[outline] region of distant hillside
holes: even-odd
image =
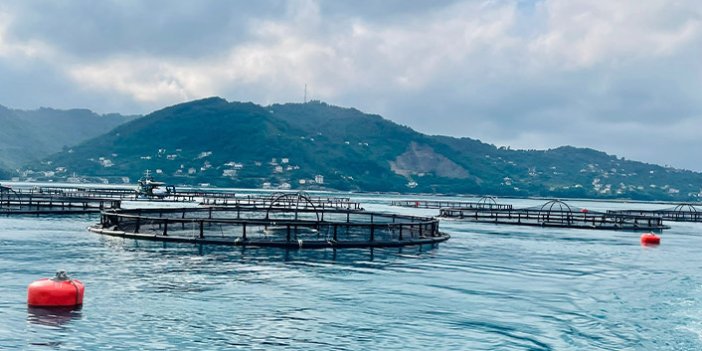
[[[29,111],[9,109],[0,105],[0,164],[4,163],[9,168],[18,167],[60,151],[65,147],[76,145],[91,138],[104,133],[134,117],[115,114],[105,115],[99,115],[85,109],[59,110],[44,108]]]
[[[621,159],[595,150],[570,147],[531,151],[500,148],[472,139],[425,135],[377,116],[318,102],[261,106],[250,103],[231,102],[218,98],[210,98],[168,107],[122,125],[108,133],[50,157],[51,166],[36,164],[27,175],[38,180],[43,176],[32,171],[51,171],[55,181],[75,172],[79,175],[113,181],[129,176],[133,182],[146,169],[156,170],[159,179],[178,184],[208,183],[221,186],[252,187],[266,186],[299,189],[331,188],[343,190],[493,194],[502,195],[694,200],[698,198],[702,184],[702,174]]]

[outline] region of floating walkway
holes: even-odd
[[[675,207],[657,210],[624,210],[608,211],[608,213],[641,216],[651,216],[660,217],[665,220],[679,222],[702,222],[702,209],[699,205],[687,204],[680,204]]]
[[[120,200],[104,199],[68,198],[40,197],[38,198],[17,196],[11,192],[7,193],[3,192],[0,196],[0,215],[23,215],[72,214],[98,213],[106,209],[118,208],[122,205]]]
[[[231,206],[195,208],[171,208],[126,210],[122,209],[102,211],[100,223],[88,228],[92,232],[104,235],[133,239],[184,243],[263,247],[276,247],[294,249],[396,247],[414,245],[434,244],[448,240],[450,236],[439,231],[439,219],[341,209],[314,209],[310,203],[308,207],[292,207],[272,204],[266,209],[243,206]]]
[[[135,190],[123,189],[76,187],[36,187],[29,189],[17,189],[1,186],[0,191],[0,214],[68,214],[97,213],[106,209],[121,208],[121,203],[125,201],[137,201],[173,203],[184,202],[198,203],[202,206],[229,207],[246,207],[254,209],[266,209],[270,207],[321,210],[334,209],[341,209],[353,211],[359,211],[363,210],[360,203],[353,201],[349,198],[339,197],[310,197],[303,193],[278,193],[270,195],[257,195],[237,196],[233,193],[212,191],[171,191],[165,196],[156,196],[146,197],[138,195]]]
[[[582,229],[659,231],[670,227],[664,225],[662,217],[606,212],[598,212],[572,207],[564,202],[557,200],[552,200],[540,206],[520,209],[445,208],[440,209],[440,218],[451,218],[479,222],[500,224]]]
[[[507,204],[499,204],[494,197],[486,196],[488,197],[482,197],[479,201],[475,202],[451,201],[425,200],[400,200],[392,201],[390,205],[394,206],[414,208],[433,209],[455,208],[462,209],[471,209],[490,210],[494,209],[499,210],[511,210],[513,205]]]
[[[195,202],[202,198],[217,199],[227,199],[237,197],[234,193],[225,192],[184,190],[176,191],[174,187],[171,192],[155,195],[147,196],[140,194],[134,189],[122,188],[104,188],[82,187],[36,187],[29,189],[16,189],[15,192],[20,196],[37,198],[42,197],[54,197],[100,199],[108,199],[129,200],[133,201],[142,200],[172,202]]]

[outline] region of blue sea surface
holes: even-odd
[[[675,223],[663,233],[660,247],[642,247],[638,241],[641,233],[509,226],[442,220],[441,228],[453,237],[441,245],[377,250],[308,250],[296,251],[166,244],[105,237],[85,231],[87,226],[97,221],[96,215],[67,217],[0,217],[0,349],[73,350],[212,350],[217,349],[272,350],[702,350],[702,223]],[[80,310],[54,311],[27,309],[26,286],[38,278],[50,276],[60,268],[86,284],[85,304]],[[386,196],[358,196],[367,209],[433,216],[439,211],[390,207]],[[660,205],[594,203],[575,203],[588,208],[667,207]],[[504,200],[524,207],[544,201]]]

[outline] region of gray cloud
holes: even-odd
[[[252,25],[258,19],[281,19],[285,12],[281,1],[239,2],[241,6],[230,6],[237,3],[210,0],[202,1],[98,1],[80,0],[76,1],[54,2],[18,1],[7,7],[16,18],[6,33],[9,40],[23,41],[38,40],[49,43],[66,54],[92,59],[113,55],[126,55],[133,54],[175,57],[198,57],[216,55],[243,40]]]
[[[499,1],[298,1],[198,1],[65,1],[61,2],[15,1],[0,3],[0,103],[15,107],[87,107],[100,112],[144,113],[165,105],[211,95],[261,103],[300,101],[306,82],[312,97],[377,113],[426,133],[476,137],[486,142],[524,148],[545,148],[566,144],[596,148],[629,158],[702,170],[702,155],[691,151],[702,149],[702,139],[697,136],[702,116],[702,60],[702,6],[698,1],[596,2],[583,0]]]

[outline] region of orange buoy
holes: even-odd
[[[73,306],[82,305],[84,294],[84,285],[81,281],[72,279],[67,275],[65,271],[57,271],[55,278],[45,278],[32,282],[28,288],[28,299],[27,301],[29,306],[47,307],[66,306]]]
[[[660,237],[652,233],[643,233],[641,237],[641,244],[646,246],[647,245],[659,245],[660,243]]]
[[[583,208],[579,211],[582,213],[588,213],[589,211],[588,209],[584,208]]]

